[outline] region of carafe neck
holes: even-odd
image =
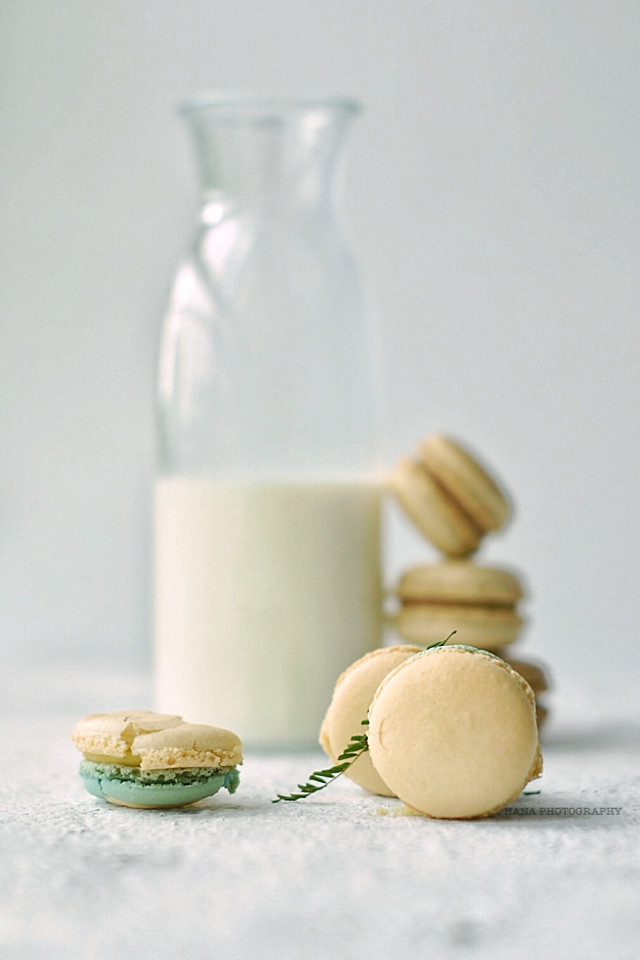
[[[295,101],[268,99],[223,99],[212,97],[199,97],[182,104],[181,111],[191,130],[199,168],[203,202],[228,202],[257,210],[287,209],[335,203],[341,186],[342,148],[352,121],[359,112],[359,105],[350,100]]]

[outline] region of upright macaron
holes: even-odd
[[[363,732],[362,722],[367,719],[369,707],[377,688],[387,674],[408,658],[421,651],[422,647],[409,645],[396,645],[371,651],[355,662],[338,677],[331,702],[323,721],[318,741],[334,764],[353,736]],[[393,793],[374,768],[369,753],[363,753],[344,774],[372,793],[393,797]]]
[[[382,680],[370,705],[368,736],[370,756],[376,770],[390,790],[415,811],[434,818],[461,819],[484,817],[496,812],[518,796],[526,784],[540,774],[542,767],[533,694],[525,680],[502,659],[487,652],[459,644],[428,649],[403,662]]]
[[[228,730],[207,725],[185,723],[180,716],[155,713],[147,710],[131,710],[87,715],[78,722],[71,736],[84,758],[80,765],[80,774],[88,791],[95,796],[122,806],[145,808],[183,806],[213,795],[223,786],[233,794],[239,783],[238,765],[242,763],[242,744],[236,734]]]

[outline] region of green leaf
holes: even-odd
[[[296,801],[307,797],[317,792],[325,787],[348,769],[357,758],[368,750],[368,741],[366,735],[355,735],[338,758],[338,762],[332,767],[312,773],[307,784],[297,784],[300,793],[288,795],[278,794],[271,802],[276,803],[282,801]]]

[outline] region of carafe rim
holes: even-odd
[[[211,91],[204,91],[190,96],[178,102],[177,111],[180,116],[187,117],[201,109],[210,109],[225,115],[249,121],[262,119],[270,114],[287,115],[303,114],[314,111],[326,111],[354,115],[362,113],[362,104],[354,98],[339,96],[315,97],[306,98],[291,95],[251,93],[227,93]]]

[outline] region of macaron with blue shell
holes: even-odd
[[[239,782],[238,766],[242,763],[242,742],[236,734],[226,729],[202,724],[186,723],[180,716],[163,714],[147,710],[130,710],[86,715],[78,723],[70,737],[83,755],[79,771],[88,793],[117,805],[141,809],[185,806],[216,794],[223,787],[234,794]]]

